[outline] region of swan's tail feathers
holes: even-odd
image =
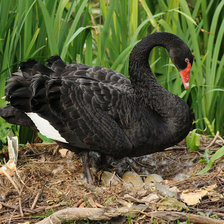
[[[10,105],[6,105],[8,106],[2,107],[0,109],[0,116],[4,119],[9,123],[18,125],[27,126],[33,129],[33,130],[37,130],[34,124],[30,118],[23,112]]]
[[[55,56],[51,56],[50,58],[46,60],[48,64],[48,65],[56,74],[60,76],[62,72],[63,72],[66,65],[66,63],[59,57],[61,56],[56,55]]]
[[[31,81],[31,77],[27,77],[29,73],[25,73],[25,75],[21,72],[16,72],[18,73],[14,73],[12,77],[8,79],[8,83],[5,89],[6,93],[6,97],[5,99],[10,102],[12,106],[23,111],[28,112],[30,111],[30,99],[32,95],[32,92],[30,86]]]
[[[14,72],[12,77],[8,79],[8,83],[5,90],[6,90],[6,100],[10,102],[12,106],[24,112],[31,112],[31,100],[34,95],[40,90],[39,77],[43,77],[41,78],[47,80],[54,72],[53,70],[46,66],[41,64],[36,61],[32,59],[29,60],[20,64],[20,68],[21,70],[15,73]],[[42,89],[43,89],[44,84],[42,81],[41,84],[43,84]]]
[[[39,63],[36,61],[32,59],[29,59],[29,60],[25,62],[21,62],[20,64],[20,68],[23,74],[23,75],[27,77],[27,73],[30,77],[31,76],[38,74],[46,75],[48,76],[55,72],[54,71],[48,67],[44,65]]]

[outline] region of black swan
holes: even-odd
[[[29,60],[20,64],[21,71],[14,73],[12,77],[8,79],[8,84],[6,88],[6,99],[10,104],[0,109],[0,114],[7,122],[31,127],[49,138],[66,145],[69,150],[82,152],[95,151],[105,155],[109,155],[115,158],[120,158],[128,156],[139,156],[160,151],[181,141],[188,133],[191,127],[192,121],[190,110],[187,104],[182,99],[163,88],[156,80],[148,64],[149,54],[153,47],[161,46],[166,48],[172,61],[180,72],[184,87],[188,90],[190,73],[193,57],[187,45],[176,35],[164,32],[158,32],[143,38],[133,49],[130,55],[129,68],[130,80],[121,74],[108,68],[74,63],[70,64],[63,62],[59,56],[53,56],[47,60],[48,66],[39,63],[34,60]]]

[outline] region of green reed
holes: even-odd
[[[224,0],[199,0],[194,3],[184,0],[171,1],[165,0],[154,1],[140,0],[102,0],[98,1],[82,0],[54,0],[22,0],[18,1],[10,0],[0,0],[0,98],[4,95],[4,89],[7,77],[18,68],[19,63],[30,58],[34,58],[40,61],[57,53],[67,62],[75,61],[88,64],[109,67],[128,76],[128,60],[130,51],[138,41],[149,33],[160,31],[172,32],[184,40],[191,49],[194,55],[194,61],[189,91],[183,89],[178,71],[173,65],[164,49],[154,49],[150,56],[149,62],[159,82],[170,91],[182,97],[189,102],[194,113],[197,128],[211,134],[205,121],[207,119],[215,131],[219,130],[223,135],[224,131],[224,108],[221,102],[224,102],[224,22],[223,18],[224,8]],[[4,106],[6,102],[0,99],[0,106]]]

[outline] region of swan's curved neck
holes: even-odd
[[[189,132],[189,127],[186,128],[183,124],[187,124],[189,126],[191,118],[190,117],[190,111],[188,105],[181,99],[175,95],[169,92],[160,85],[157,81],[150,68],[148,61],[149,54],[153,47],[158,46],[165,47],[168,51],[175,47],[175,44],[181,41],[182,42],[179,38],[172,34],[166,33],[155,33],[146,37],[135,46],[130,56],[129,65],[129,71],[131,82],[135,92],[138,102],[143,103],[147,109],[149,108],[155,112],[160,117],[163,122],[164,126],[164,131],[166,127],[171,130],[176,134],[178,134],[178,130],[182,135],[187,129]]]
[[[169,33],[162,32],[160,33],[154,33],[142,39],[133,49],[130,55],[129,64],[129,70],[130,78],[132,85],[135,90],[135,93],[144,99],[147,105],[147,100],[150,100],[151,107],[154,107],[153,103],[151,99],[160,98],[157,96],[163,95],[169,97],[171,93],[164,89],[157,81],[150,68],[148,60],[150,52],[155,46],[161,46],[165,48],[169,51],[175,46],[175,42],[181,40],[176,36]],[[152,108],[156,110],[158,108]],[[161,98],[157,100],[162,100]]]
[[[162,33],[154,33],[142,39],[133,49],[130,55],[129,64],[129,72],[131,81],[133,84],[137,84],[140,80],[140,82],[144,82],[145,78],[147,80],[155,80],[154,76],[151,71],[151,69],[148,62],[149,55],[152,49],[156,46],[161,46],[165,48],[169,51],[174,45],[174,40],[180,40],[174,35],[169,33],[165,33],[161,32]]]

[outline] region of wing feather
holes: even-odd
[[[51,79],[51,84],[48,88],[47,96],[49,105],[50,112],[62,122],[67,129],[59,130],[60,133],[71,145],[76,146],[76,140],[75,136],[80,139],[80,141],[97,151],[105,153],[105,148],[107,149],[107,153],[109,154],[118,152],[119,154],[121,149],[131,149],[132,145],[122,129],[115,120],[112,114],[108,112],[113,105],[111,100],[114,96],[119,100],[120,92],[112,86],[106,85],[97,81],[92,81],[83,79],[76,79],[75,83],[73,79],[63,78],[61,81],[55,80],[55,84]],[[57,126],[56,121],[51,120],[51,124],[57,129],[61,129]],[[69,132],[71,137],[69,139],[65,136],[69,136]],[[55,98],[55,95],[61,99]],[[54,91],[51,91],[53,87]],[[103,96],[107,95],[107,97]]]
[[[132,103],[126,103],[132,90],[130,80],[119,73],[110,69],[96,66],[91,67],[86,65],[74,63],[68,65],[61,60],[59,56],[54,56],[47,60],[48,66],[40,64],[34,60],[29,60],[20,64],[21,71],[8,80],[8,84],[6,88],[6,99],[10,101],[11,105],[25,113],[35,113],[35,120],[39,116],[47,121],[42,120],[45,125],[49,124],[54,127],[48,130],[54,130],[58,131],[62,138],[66,140],[70,146],[90,150],[94,150],[116,156],[122,156],[122,152],[126,155],[128,150],[132,150],[133,146],[126,134],[125,128],[128,129],[127,124],[129,124],[123,113],[130,113],[130,108],[124,108]],[[44,127],[38,128],[44,131]],[[51,138],[53,136],[46,136]]]

